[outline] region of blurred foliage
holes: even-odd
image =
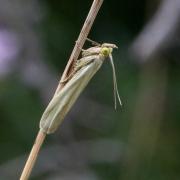
[[[107,61],[102,68],[92,80],[82,95],[96,101],[106,107],[110,108],[112,113],[104,111],[103,116],[100,120],[105,122],[109,128],[104,130],[98,131],[92,128],[84,127],[80,122],[73,118],[73,135],[76,140],[104,138],[109,138],[116,139],[124,144],[124,149],[128,151],[123,155],[122,161],[118,163],[113,163],[91,164],[90,166],[97,174],[100,179],[107,180],[126,179],[123,172],[126,167],[126,153],[133,150],[128,148],[129,136],[136,103],[140,78],[140,74],[143,67],[135,62],[128,50],[128,48],[134,39],[142,29],[147,21],[148,10],[147,5],[150,0],[133,0],[119,1],[115,0],[105,1],[96,20],[89,36],[90,38],[99,42],[111,42],[117,44],[119,49],[114,52],[114,59],[117,71],[118,84],[123,103],[123,107],[118,107],[117,111],[113,110],[112,76],[111,69]],[[1,122],[0,131],[0,147],[1,151],[0,160],[2,164],[20,155],[28,152],[34,140],[38,127],[39,120],[45,106],[42,102],[37,89],[25,86],[19,79],[18,75],[15,73],[7,78],[0,81],[0,118]],[[180,83],[179,79],[180,75],[179,67],[179,63],[170,58],[163,57],[163,61],[167,62],[168,72],[165,108],[161,122],[154,154],[148,159],[146,153],[138,154],[139,165],[133,180],[137,179],[152,180],[168,180],[173,179],[175,180],[180,178],[180,159],[179,155],[180,147],[179,139],[180,133],[180,115],[179,111],[180,105]],[[43,50],[44,61],[55,69],[57,73],[62,72],[66,64],[92,1],[86,1],[78,0],[74,1],[56,0],[48,0],[44,1],[40,1],[43,17],[40,23],[33,26],[38,38],[40,39]],[[54,140],[52,136],[47,141],[50,145]],[[99,121],[97,118],[91,121]],[[147,102],[147,107],[149,106],[149,102]],[[87,42],[86,46],[89,46]]]

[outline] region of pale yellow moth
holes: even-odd
[[[109,57],[112,66],[113,74],[114,93],[115,105],[115,109],[116,107],[116,95],[121,106],[121,102],[117,87],[117,85],[115,69],[112,56],[112,52],[114,48],[118,47],[114,44],[105,43],[100,45],[96,43],[97,45],[86,50],[82,50],[82,58],[78,60],[77,60],[71,74],[69,76],[65,81],[59,83],[66,83],[64,87],[59,91],[57,91],[44,112],[40,121],[40,128],[44,133],[49,134],[54,132],[58,127],[75,102],[78,97],[91,79],[101,66],[106,58]]]

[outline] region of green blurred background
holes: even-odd
[[[48,136],[43,147],[30,179],[35,180],[72,180],[173,180],[178,180],[180,176],[180,120],[180,70],[180,44],[179,38],[180,2],[176,0],[118,0],[105,0],[88,37],[96,41],[114,43],[119,47],[113,53],[117,74],[118,85],[123,105],[114,110],[113,97],[112,72],[108,59],[82,94],[58,131],[54,134]],[[78,36],[92,2],[80,0],[26,1],[16,0],[12,1],[0,1],[0,129],[0,180],[18,179],[39,128],[39,119],[52,96]],[[88,42],[84,47],[89,47]]]

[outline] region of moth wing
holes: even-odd
[[[74,74],[74,75],[60,91],[56,93],[47,107],[41,118],[40,122],[40,126],[41,130],[48,134],[49,133],[53,133],[58,127],[77,99],[90,80],[102,65],[102,61],[99,58],[99,56],[91,56],[93,57],[85,57],[85,61],[86,59],[87,58],[92,61],[91,63],[83,67]]]

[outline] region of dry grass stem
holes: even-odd
[[[71,71],[71,68],[73,64],[78,58],[82,48],[84,44],[92,26],[99,10],[103,2],[103,0],[94,0],[88,15],[82,28],[79,36],[77,40],[71,55],[69,60],[67,64],[63,74],[61,80],[62,81],[66,78]],[[46,134],[41,131],[39,131],[37,137],[33,146],[31,152],[21,175],[20,180],[28,180],[34,166],[36,160],[38,156],[39,151],[45,139],[46,135]],[[56,92],[60,90],[63,86],[63,84],[61,83],[59,83]]]

